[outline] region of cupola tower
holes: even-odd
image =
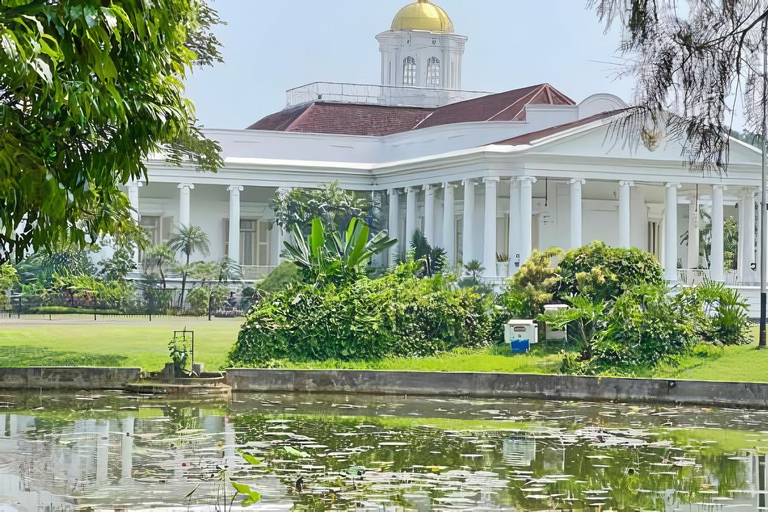
[[[461,89],[461,77],[462,61],[467,37],[455,34],[454,25],[445,10],[427,0],[416,0],[399,11],[393,20],[390,30],[377,35],[382,56],[381,85],[403,87],[419,87],[456,90]]]

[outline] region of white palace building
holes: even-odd
[[[756,194],[760,185],[760,154],[756,149],[734,140],[727,175],[720,177],[692,173],[685,165],[679,141],[662,139],[632,147],[611,137],[611,120],[626,104],[615,96],[599,93],[577,102],[546,83],[495,93],[462,90],[462,62],[467,37],[456,34],[451,20],[444,10],[427,0],[419,0],[399,10],[389,30],[378,35],[381,55],[381,85],[314,83],[287,91],[287,107],[242,130],[208,130],[207,135],[222,144],[225,166],[216,173],[198,173],[191,167],[176,167],[161,159],[148,161],[149,183],[130,183],[128,193],[142,225],[152,233],[156,243],[166,240],[176,224],[201,226],[211,238],[213,259],[228,255],[240,263],[249,279],[267,273],[279,263],[283,236],[274,222],[270,202],[281,190],[299,187],[314,188],[337,180],[346,189],[369,193],[381,203],[391,236],[405,241],[419,228],[433,244],[445,248],[452,263],[477,259],[483,262],[489,279],[507,278],[535,248],[576,247],[600,239],[611,245],[642,248],[658,256],[668,280],[690,283],[705,276],[749,289],[755,281],[756,231]],[[738,217],[740,251],[736,270],[724,268],[724,219]],[[710,215],[712,220],[711,265],[699,256],[698,243],[681,242],[684,233],[696,233]],[[510,255],[510,265],[497,265],[497,254]]]

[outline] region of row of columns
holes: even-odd
[[[425,195],[424,235],[431,245],[436,244],[436,196],[439,188],[443,190],[443,217],[442,246],[447,253],[451,264],[456,264],[455,195],[457,183],[445,182],[442,186],[406,187],[406,231],[401,241],[407,245],[418,227],[418,207],[419,193],[423,188]],[[523,263],[532,253],[532,228],[533,206],[532,188],[537,178],[527,176],[510,179],[510,191],[509,255],[512,260],[517,254]],[[500,177],[490,177],[482,179],[485,190],[483,261],[487,276],[495,277],[497,242],[496,220]],[[678,240],[677,211],[679,183],[666,183],[665,205],[666,205],[664,266],[666,280],[677,281],[677,252]],[[739,251],[739,269],[749,269],[754,261],[755,233],[755,216],[748,213],[755,211],[755,190],[745,190],[741,197]],[[711,278],[717,281],[724,281],[724,237],[723,186],[715,185],[713,191]],[[464,180],[463,255],[475,254],[475,207],[477,179]],[[570,248],[583,246],[583,179],[572,179],[570,183]],[[631,245],[631,189],[635,184],[630,181],[620,181],[619,186],[619,245],[628,249]],[[229,253],[239,260],[240,248],[241,186],[233,185],[227,188],[230,196]],[[689,229],[689,267],[697,267],[699,249],[698,244],[699,213],[697,201],[693,201]],[[190,225],[191,191],[196,187],[190,183],[180,183],[179,188],[179,225]],[[389,192],[389,216],[390,236],[398,239],[399,192],[392,188]],[[135,181],[128,184],[128,194],[135,221],[139,220],[139,189],[143,183]],[[515,272],[514,265],[510,265],[510,274]]]
[[[241,196],[244,186],[232,185],[227,188],[229,195],[229,211],[228,254],[230,258],[239,261],[240,253]],[[182,183],[178,185],[179,195],[179,208],[178,225],[188,227],[191,223],[191,191],[195,189],[195,185],[190,183]],[[132,211],[131,214],[134,220],[138,223],[140,219],[139,190],[144,184],[139,181],[133,181],[128,184],[128,196]],[[283,235],[281,231],[278,243],[282,246]],[[137,251],[135,258],[137,263],[139,256]]]
[[[532,186],[537,180],[531,176],[510,179],[510,192],[509,255],[514,258],[517,254],[523,263],[532,253]],[[665,246],[663,266],[666,280],[677,282],[678,219],[677,215],[679,183],[666,183],[665,188]],[[497,176],[482,179],[485,190],[483,261],[487,276],[494,277],[497,245],[496,224],[498,187],[500,180]],[[422,187],[406,187],[406,230],[404,238],[408,243],[418,227],[418,196],[421,189],[425,190],[425,220],[424,233],[430,244],[435,244],[435,208],[437,187],[432,184]],[[713,188],[712,242],[711,268],[713,280],[724,281],[724,236],[723,187],[716,184]],[[464,256],[475,254],[475,207],[477,180],[464,180],[463,251]],[[583,179],[572,179],[570,183],[570,249],[583,246]],[[443,232],[443,247],[449,255],[450,263],[455,265],[455,183],[444,183]],[[619,220],[619,247],[631,248],[632,189],[636,184],[631,181],[620,181],[618,198]],[[748,269],[755,254],[747,248],[754,247],[754,215],[744,214],[741,224],[747,236],[740,237],[743,257],[740,267]],[[397,189],[390,189],[389,217],[390,235],[400,239],[398,231],[399,194]],[[690,261],[698,263],[698,205],[692,215],[695,220],[689,241]],[[755,207],[754,190],[742,202],[742,212],[753,212]],[[511,265],[510,274],[517,270]]]
[[[399,229],[400,191],[396,189],[389,189],[389,237],[400,239],[404,243],[409,244],[412,236],[418,230],[418,200],[421,189],[425,192],[424,235],[431,245],[436,245],[436,195],[439,188],[443,188],[443,219],[442,246],[448,255],[450,264],[456,264],[456,237],[455,190],[458,184],[447,182],[441,186],[429,185],[421,187],[405,187],[406,213],[405,232],[400,236]],[[513,178],[510,183],[511,202],[510,227],[510,255],[519,255],[522,262],[532,253],[532,236],[531,221],[533,214],[532,187],[537,179],[530,177]],[[497,247],[496,220],[500,177],[489,177],[482,180],[485,190],[483,261],[488,276],[495,276],[496,271],[495,267]],[[471,179],[462,181],[464,187],[463,243],[462,250],[464,255],[473,254],[476,242],[474,235],[476,187],[476,180]],[[397,255],[397,250],[392,250],[393,257]]]

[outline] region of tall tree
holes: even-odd
[[[129,201],[119,187],[133,180],[146,179],[145,159],[151,154],[163,152],[178,165],[193,157],[200,169],[215,170],[221,165],[218,144],[204,139],[196,123],[193,106],[184,96],[183,80],[194,64],[207,65],[220,60],[219,44],[210,31],[219,19],[203,0],[107,0],[3,0],[0,4],[0,222],[0,263],[26,251],[68,245],[84,248],[108,233],[119,239],[139,229],[131,218]]]
[[[291,232],[296,225],[306,236],[311,231],[313,220],[318,217],[323,224],[324,229],[332,231],[346,229],[352,219],[357,218],[363,220],[375,230],[378,230],[378,209],[370,196],[360,193],[343,189],[336,180],[317,189],[307,189],[299,188],[281,192],[272,202],[272,207],[275,212],[276,223],[287,232]]]
[[[720,173],[727,169],[730,128],[740,103],[749,131],[761,134],[764,115],[763,86],[763,60],[768,4],[767,0],[728,0],[712,1],[690,0],[588,0],[588,6],[595,9],[607,28],[618,22],[624,27],[620,51],[628,58],[625,72],[638,80],[633,105],[615,125],[615,133],[631,141],[652,142],[665,133],[684,142],[683,154],[696,169]]]
[[[168,241],[168,247],[175,253],[181,253],[185,258],[185,263],[179,266],[180,272],[182,276],[182,285],[179,300],[179,308],[183,307],[187,279],[194,269],[190,263],[191,255],[197,251],[207,257],[210,252],[210,241],[206,233],[199,227],[181,225]]]

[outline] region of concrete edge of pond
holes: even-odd
[[[61,390],[90,390],[123,389],[130,383],[141,378],[143,373],[140,368],[72,367],[27,367],[25,368],[0,368],[0,389],[7,390],[32,389]]]
[[[291,392],[346,393],[498,398],[528,398],[558,400],[616,401],[706,405],[728,407],[768,408],[768,383],[702,381],[522,374],[394,371],[319,370],[229,369],[225,378],[234,391],[247,392]]]

